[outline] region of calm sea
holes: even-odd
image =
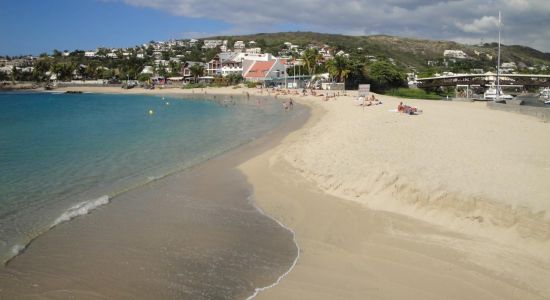
[[[88,212],[96,207],[107,203],[110,198],[135,187],[206,160],[261,136],[283,122],[286,116],[278,103],[240,100],[235,103],[134,95],[26,93],[0,93],[0,257],[3,262],[17,254],[33,239],[56,225]]]

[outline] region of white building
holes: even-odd
[[[223,45],[223,40],[204,40],[204,43],[203,48],[208,49],[213,49],[219,46]]]
[[[467,54],[461,50],[444,50],[443,56],[449,58],[463,59],[467,58]]]
[[[96,52],[94,51],[86,51],[84,55],[86,57],[92,58],[96,57]]]
[[[145,66],[141,72],[141,74],[152,74],[150,75],[154,74],[154,68],[151,66]]]
[[[261,54],[261,49],[260,47],[256,47],[254,48],[250,48],[246,49],[245,53],[252,54]]]
[[[233,47],[234,47],[235,52],[240,52],[244,50],[245,48],[245,43],[242,41],[237,41],[235,42]]]

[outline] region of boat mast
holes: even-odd
[[[497,76],[496,97],[496,101],[500,100],[500,69],[501,49],[501,13],[499,10],[498,29],[498,49],[497,68]]]

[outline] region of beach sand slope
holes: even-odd
[[[550,175],[550,142],[547,137],[550,125],[529,117],[503,112],[489,110],[482,103],[458,103],[409,100],[407,104],[419,106],[424,114],[412,116],[392,112],[400,100],[379,95],[385,104],[366,108],[353,106],[351,96],[325,102],[314,98],[299,98],[301,102],[312,106],[313,116],[305,127],[291,134],[277,147],[243,164],[241,168],[254,188],[254,199],[262,209],[296,231],[301,256],[294,270],[277,286],[261,293],[257,299],[546,299],[550,296],[550,272],[548,212],[548,193],[545,186]]]

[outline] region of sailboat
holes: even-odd
[[[484,95],[484,99],[487,100],[497,101],[502,100],[512,100],[513,96],[506,94],[503,93],[502,89],[497,83],[497,87],[493,82],[490,87],[485,91]]]
[[[504,100],[512,100],[514,96],[508,95],[503,93],[500,86],[500,82],[501,48],[501,13],[499,10],[498,29],[499,29],[498,34],[498,49],[497,66],[496,83],[495,87],[494,81],[489,88],[484,94],[484,100],[491,100],[497,102]]]

